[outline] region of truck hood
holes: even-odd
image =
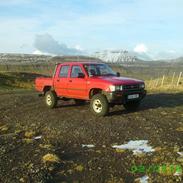
[[[122,85],[137,84],[144,83],[144,81],[136,79],[125,77],[108,76],[98,76],[96,77],[92,77],[92,78],[101,82],[101,81],[115,85]]]

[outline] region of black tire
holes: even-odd
[[[106,116],[108,114],[109,110],[109,104],[106,97],[104,96],[106,95],[101,94],[97,94],[93,96],[91,100],[90,105],[91,112],[97,116]],[[98,103],[98,107],[97,105]]]
[[[84,105],[85,104],[85,100],[78,99],[74,99],[76,105]]]
[[[140,105],[140,102],[138,101],[134,101],[132,102],[128,102],[125,104],[124,105],[125,109],[128,111],[133,111],[137,110]]]
[[[46,105],[50,108],[52,108],[56,107],[58,99],[57,100],[57,96],[55,92],[53,91],[47,91],[45,95],[45,101]]]

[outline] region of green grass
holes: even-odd
[[[33,89],[34,87],[34,80],[36,76],[37,75],[35,75],[28,73],[20,73],[12,72],[14,73],[4,72],[6,73],[2,72],[4,73],[0,73],[0,90],[8,90],[25,89]]]
[[[0,71],[0,89],[1,91],[8,90],[19,90],[24,89],[29,90],[34,89],[34,82],[35,78],[43,75],[50,76],[52,75],[55,66],[53,65],[40,65],[34,66],[27,65],[23,65],[19,66],[11,66],[11,69],[9,65],[8,69],[9,68],[11,71],[13,69],[18,71],[10,72]],[[158,68],[147,68],[141,69],[143,68],[136,68],[136,69],[132,67],[129,68],[117,65],[112,65],[114,71],[122,73],[121,74],[121,76],[130,77],[140,79],[145,81],[147,90],[151,92],[182,92],[183,90],[183,75],[178,86],[177,85],[178,76],[179,72],[176,72],[174,80],[173,84],[172,82],[172,75],[173,69],[170,75],[163,74],[157,74],[158,77],[154,77],[152,76],[152,72],[156,72]],[[162,76],[165,75],[164,81],[162,86]],[[1,70],[2,69],[2,65],[1,64],[0,69]],[[154,76],[156,75],[155,73]]]
[[[172,92],[176,93],[179,92],[183,92],[183,75],[181,78],[178,84],[177,85],[178,77],[179,76],[174,77],[173,81],[172,82],[172,77],[166,77],[166,75],[163,81],[163,77],[158,78],[154,79],[148,80],[145,81],[147,89],[151,92]]]

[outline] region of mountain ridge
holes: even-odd
[[[73,61],[86,60],[92,60],[90,61],[96,60],[105,62],[110,63],[128,63],[139,63],[157,62],[179,63],[183,63],[183,57],[179,57],[174,59],[168,59],[154,60],[148,61],[141,59],[129,52],[124,50],[119,50],[121,51],[115,50],[111,51],[105,50],[106,51],[98,52],[94,52],[96,53],[91,55],[85,56],[87,55],[69,56],[62,56],[42,55],[33,54],[11,53],[0,53],[0,64],[20,64],[37,63],[41,63],[61,61],[66,60],[64,61],[68,61],[75,60]]]

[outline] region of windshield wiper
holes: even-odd
[[[109,74],[101,75],[104,76],[116,76],[114,74],[110,73]]]

